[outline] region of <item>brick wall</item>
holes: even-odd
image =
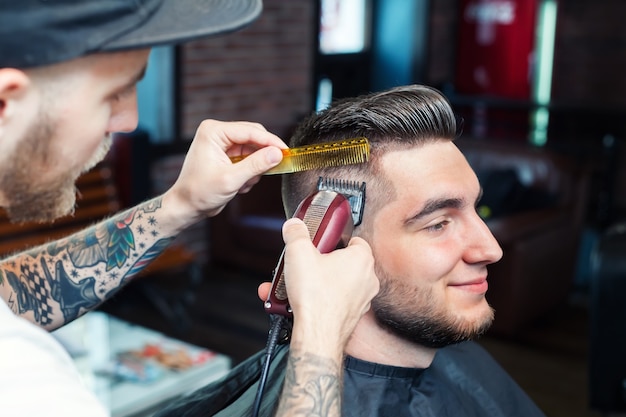
[[[268,130],[286,139],[293,125],[304,115],[311,111],[313,101],[311,89],[312,85],[315,24],[315,2],[303,0],[264,0],[264,9],[259,19],[244,29],[233,33],[190,43],[181,47],[180,114],[180,138],[191,139],[201,121],[208,118],[223,120],[244,120],[262,123]],[[178,239],[197,254],[202,264],[210,262],[211,245],[208,236],[211,221],[203,221],[183,232]],[[158,160],[153,174],[156,189],[166,189],[175,179],[182,163],[182,155],[175,155]]]
[[[248,120],[262,123],[269,130],[279,135],[285,135],[296,121],[311,110],[312,99],[311,88],[312,82],[315,2],[302,0],[265,0],[261,17],[246,28],[237,32],[188,44],[182,48],[182,86],[181,90],[182,108],[181,130],[183,138],[191,138],[200,122],[206,118],[225,120]]]

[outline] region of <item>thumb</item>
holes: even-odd
[[[291,218],[285,222],[282,229],[283,239],[286,245],[288,245],[300,239],[305,239],[309,242],[311,240],[308,229],[302,220],[298,218]]]
[[[363,238],[356,236],[352,237],[351,236],[350,242],[349,240],[348,246],[354,246],[367,248],[371,250],[371,249],[367,241],[366,242]]]
[[[244,177],[242,182],[246,182],[251,178],[258,176],[275,166],[282,160],[282,152],[279,148],[272,146],[268,146],[257,150],[240,161],[235,165],[239,168],[238,173]]]

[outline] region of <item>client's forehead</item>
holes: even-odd
[[[383,200],[391,200],[403,196],[411,198],[427,193],[444,192],[448,190],[458,191],[463,189],[474,175],[462,154],[453,142],[444,140],[424,143],[414,147],[391,150],[382,154],[378,162],[380,172],[374,178],[384,178],[383,182],[384,186],[377,187],[376,192],[381,194],[377,198]]]

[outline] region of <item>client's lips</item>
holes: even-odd
[[[459,283],[454,284],[450,284],[450,286],[463,290],[475,293],[484,293],[488,290],[488,285],[486,277],[470,281]]]

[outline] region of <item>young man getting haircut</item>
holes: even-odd
[[[300,123],[290,142],[290,146],[308,145],[355,137],[367,137],[371,144],[371,159],[365,164],[328,168],[284,176],[282,194],[288,218],[294,213],[299,202],[314,191],[319,177],[366,183],[366,199],[362,221],[354,233],[369,243],[374,255],[376,273],[380,280],[380,291],[372,301],[371,309],[360,319],[346,346],[345,353],[342,400],[342,416],[499,417],[531,417],[544,415],[533,402],[493,359],[473,341],[491,325],[495,315],[485,298],[488,287],[488,266],[501,258],[502,250],[475,209],[482,193],[477,177],[454,142],[457,132],[455,116],[448,101],[437,91],[426,86],[410,85],[338,101],[325,110],[312,115]],[[273,410],[289,406],[292,396],[283,395],[281,405],[277,400],[277,393],[297,393],[308,398],[311,409],[323,410],[325,405],[314,395],[318,387],[305,383],[289,370],[307,359],[298,355],[287,356],[286,344],[276,353],[265,399],[269,416]],[[217,416],[243,415],[248,407],[246,387],[252,382],[241,379],[236,390],[229,391],[226,385],[207,387],[194,397],[195,405],[223,400],[223,408]],[[166,415],[184,415],[184,399]],[[253,358],[243,366],[254,367]],[[231,374],[242,376],[239,368]],[[350,263],[357,269],[359,260]]]

